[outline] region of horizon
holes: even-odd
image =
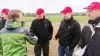
[[[25,13],[29,13],[27,12],[31,13],[35,13],[38,8],[43,8],[45,11],[45,13],[59,13],[63,8],[67,6],[71,6],[71,7],[73,10],[73,12],[83,12],[87,11],[82,8],[89,6],[88,5],[92,2],[100,2],[100,0],[0,0],[1,1],[0,4],[0,10],[3,8],[15,9],[19,9],[23,11]]]

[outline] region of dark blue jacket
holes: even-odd
[[[0,30],[5,27],[6,20],[5,20],[2,18],[0,18]]]
[[[83,56],[100,56],[100,17],[96,18],[96,20],[92,21],[91,22],[90,20],[86,26],[85,25],[82,31],[82,37],[80,43],[79,41],[79,45],[82,49],[84,46],[88,46],[87,47]]]
[[[73,17],[69,20],[62,20],[61,24],[57,33],[55,37],[57,39],[59,39],[59,44],[63,46],[67,46],[67,45],[71,47],[72,50],[75,46],[76,46],[80,39],[81,33],[81,31],[79,23],[75,20],[74,21]]]

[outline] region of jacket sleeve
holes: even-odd
[[[73,34],[72,38],[73,36],[72,41],[71,48],[74,49],[74,48],[78,43],[80,39],[81,35],[81,29],[79,23],[77,23],[74,28],[73,30]]]
[[[53,35],[53,27],[50,21],[49,22],[49,26],[50,38],[49,40],[51,40]]]
[[[59,37],[60,29],[60,25],[59,28],[56,35],[55,36],[56,41]]]
[[[31,33],[28,29],[24,28],[24,33],[27,37],[26,40],[31,44],[35,44],[38,40],[37,36],[33,33]]]
[[[85,44],[84,40],[81,36],[79,43],[78,42],[78,47],[84,48]]]
[[[88,43],[92,33],[91,34],[91,29],[90,31],[89,27],[85,26],[84,27],[82,30],[80,42],[79,42],[78,46],[82,48]]]
[[[79,43],[78,42],[78,47],[79,47],[83,48],[85,45],[84,38],[84,34],[86,30],[84,29],[86,28],[83,28],[81,33],[81,37]]]
[[[55,36],[56,41],[59,37],[60,33],[61,29],[60,31],[61,26],[63,23],[63,22],[62,20],[58,30],[56,35]]]

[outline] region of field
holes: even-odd
[[[47,18],[49,18],[49,19],[52,23],[54,29],[52,41],[51,39],[50,44],[50,56],[58,56],[57,47],[58,49],[58,41],[57,39],[56,41],[54,37],[57,31],[60,24],[60,22],[62,19],[62,17],[60,16],[52,16]],[[74,16],[75,19],[80,23],[81,27],[82,28],[87,22],[87,16]],[[34,46],[28,44],[27,47],[28,53],[27,51],[28,56],[34,56]],[[31,21],[35,18],[33,17],[24,17],[24,21],[26,22],[26,27],[29,27],[31,23]]]
[[[88,19],[87,20],[87,16],[74,16],[74,20],[75,19],[80,23],[81,27],[85,26],[83,25],[86,24]],[[60,21],[64,18],[61,16],[47,16],[48,19],[52,22],[56,22],[60,23]],[[33,19],[35,19],[35,17],[24,17],[23,20],[27,23],[28,22],[32,22]],[[29,26],[28,25],[28,27],[29,27]]]

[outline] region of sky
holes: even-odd
[[[86,11],[82,8],[86,7],[92,2],[97,1],[95,2],[100,2],[100,0],[0,0],[0,10],[2,10],[2,8],[16,9],[19,9],[26,13],[28,12],[35,13],[38,7],[39,8],[43,8],[45,11],[45,13],[59,13],[63,8],[67,6],[71,6],[71,8],[72,8],[74,12],[82,12]]]

